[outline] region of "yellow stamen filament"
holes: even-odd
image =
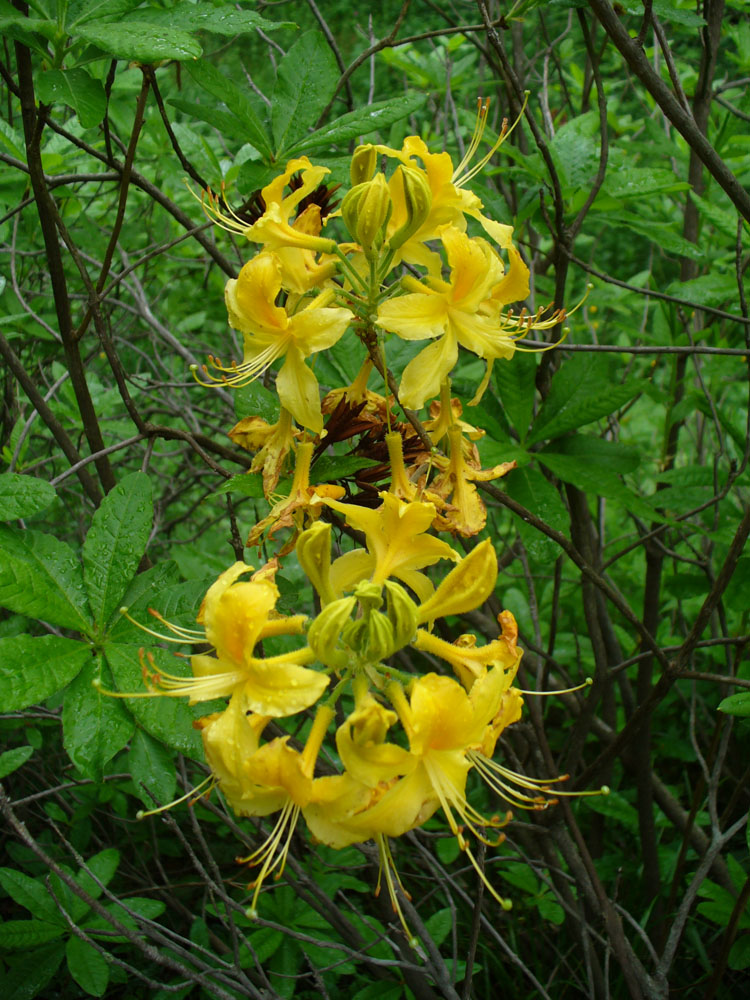
[[[500,146],[513,131],[524,114],[529,95],[526,91],[521,111],[512,125],[508,127],[508,120],[504,119],[497,139],[489,151],[471,169],[467,169],[480,143],[486,127],[491,99],[478,98],[477,117],[471,141],[465,155],[452,175],[452,182],[458,187],[463,187],[484,168]]]
[[[219,208],[220,201],[224,201],[226,206],[225,191],[225,185],[222,181],[221,188],[221,199],[209,188],[197,194],[190,185],[186,183],[188,190],[195,199],[200,202],[206,216],[219,226],[227,231],[241,235],[245,235],[250,226],[240,218],[232,209],[227,206],[228,215]]]
[[[289,799],[282,809],[281,813],[271,833],[261,846],[247,857],[237,859],[237,863],[255,866],[263,864],[259,875],[248,887],[256,889],[248,913],[251,918],[256,915],[256,904],[263,882],[269,873],[279,868],[274,877],[277,881],[283,874],[292,837],[299,817],[300,807]]]
[[[533,691],[515,688],[520,694],[528,696],[552,696],[573,693],[593,685],[593,679],[588,676],[583,683],[573,687],[566,689],[546,691]]]
[[[139,810],[136,814],[136,819],[141,820],[148,816],[160,814],[187,800],[191,800],[189,803],[191,806],[201,798],[208,795],[216,783],[215,776],[211,773],[205,779],[192,789],[182,796],[165,805],[149,810]],[[203,789],[207,784],[209,786],[204,792]]]
[[[506,825],[511,816],[507,816],[503,819],[497,816],[486,818],[470,805],[463,796],[459,797],[443,779],[440,769],[433,766],[429,760],[425,758],[424,765],[450,827],[462,850],[466,849],[466,841],[463,834],[463,829],[456,821],[452,811],[455,810],[474,836],[489,846],[497,846],[504,840],[504,835],[500,834],[498,838],[490,840],[479,830],[477,826],[495,828]]]
[[[382,876],[385,875],[386,884],[394,912],[398,915],[399,920],[412,948],[416,948],[419,944],[418,940],[413,934],[407,924],[398,897],[396,884],[407,899],[411,901],[411,896],[404,888],[394,862],[388,839],[384,834],[376,834],[375,839],[378,847],[379,857],[379,866],[378,879],[375,891],[376,898],[380,894]]]
[[[120,607],[120,614],[142,631],[161,641],[183,644],[188,643],[194,644],[206,642],[205,629],[190,629],[175,625],[167,620],[158,612],[149,607],[148,612],[159,621],[178,638],[163,635],[135,620],[129,613],[127,607]]]

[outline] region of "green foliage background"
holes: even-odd
[[[743,996],[750,965],[748,559],[748,244],[750,15],[741,0],[514,3],[244,3],[118,0],[0,2],[2,117],[0,121],[0,347],[4,364],[0,421],[0,711],[3,832],[0,990],[4,997],[144,996],[422,998]],[[492,97],[491,128],[518,116],[528,89],[526,116],[473,185],[493,218],[510,223],[534,278],[531,308],[580,304],[561,349],[496,365],[490,392],[468,418],[489,430],[480,447],[485,465],[515,459],[519,468],[485,495],[502,571],[498,601],[452,625],[491,633],[500,607],[512,610],[522,630],[524,688],[555,691],[594,677],[589,691],[535,700],[501,743],[510,765],[540,776],[570,772],[572,788],[610,784],[613,793],[515,819],[504,844],[485,858],[487,874],[515,904],[509,915],[490,903],[440,820],[403,839],[397,857],[423,951],[411,951],[384,899],[372,895],[377,862],[367,844],[338,853],[298,838],[282,883],[263,893],[260,920],[247,919],[246,875],[233,858],[259,840],[255,825],[236,822],[219,797],[136,823],[136,811],[182,794],[206,773],[192,709],[173,699],[116,701],[91,685],[131,692],[141,686],[140,633],[118,614],[122,604],[190,625],[208,584],[234,559],[234,545],[268,509],[241,453],[225,437],[236,416],[277,413],[271,385],[208,394],[188,373],[210,353],[230,354],[222,289],[249,251],[206,221],[190,190],[223,185],[237,208],[298,154],[330,166],[332,183],[348,184],[347,156],[361,137],[397,145],[412,132],[460,160],[472,131],[477,93]],[[315,369],[322,384],[342,384],[357,368],[346,338]],[[470,399],[483,367],[473,358],[460,362],[453,389]],[[313,597],[291,573],[281,587],[296,611]],[[400,343],[387,356],[397,375],[414,352]],[[354,468],[342,448],[331,466],[350,485]]]

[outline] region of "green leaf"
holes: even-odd
[[[220,132],[227,139],[234,139],[240,142],[245,142],[247,135],[247,129],[236,116],[214,104],[208,102],[199,104],[180,98],[170,98],[167,103],[172,106],[198,120],[208,123]],[[277,170],[271,169],[269,179],[275,175]]]
[[[147,7],[138,9],[132,16],[133,20],[143,20],[169,28],[175,26],[191,32],[201,30],[228,37],[245,34],[261,28],[265,33],[284,27],[297,27],[293,22],[278,22],[267,20],[257,13],[252,11],[240,10],[230,5],[220,6],[204,3],[183,2],[168,8]],[[124,21],[129,21],[132,17],[126,17]]]
[[[0,524],[0,605],[18,613],[88,634],[92,631],[91,614],[88,604],[79,562],[70,547],[53,536],[30,530],[23,531]]]
[[[93,685],[94,679],[100,679],[105,690],[112,686],[109,672],[100,657],[87,663],[65,692],[62,716],[65,748],[73,763],[84,776],[98,782],[102,780],[105,765],[125,746],[133,732],[134,726],[132,718],[120,700],[107,695]]]
[[[66,927],[66,923],[45,885],[22,872],[8,868],[0,868],[0,883],[5,891],[15,902],[29,911],[35,917],[49,923]]]
[[[621,212],[617,214],[608,213],[606,219],[609,226],[618,229],[623,226],[645,237],[657,247],[664,251],[699,261],[703,261],[706,256],[705,247],[691,242],[680,235],[663,219],[656,217],[646,217],[625,212]]]
[[[738,971],[746,969],[750,966],[750,934],[745,934],[737,939],[734,943],[730,951],[728,961],[728,965],[730,969]]]
[[[621,482],[617,475],[598,465],[594,459],[590,463],[583,457],[553,454],[544,451],[537,453],[537,457],[555,476],[585,492],[597,496],[601,496],[623,504],[626,509],[641,517],[665,523],[666,519],[656,511],[650,501],[640,497]]]
[[[534,354],[516,353],[510,363],[496,362],[493,368],[492,378],[509,421],[518,433],[520,440],[524,441],[533,413],[535,393],[535,380],[537,364]],[[464,415],[471,421],[471,409]]]
[[[235,390],[234,397],[235,413],[238,421],[246,417],[260,415],[270,423],[277,422],[280,410],[278,396],[266,388],[257,380]]]
[[[722,700],[717,707],[721,711],[727,714],[742,717],[750,717],[750,692],[742,692],[727,697]]]
[[[260,474],[247,473],[236,475],[225,481],[216,489],[215,493],[219,495],[236,492],[248,497],[257,498],[264,498],[264,494],[262,478]]]
[[[592,422],[617,410],[642,390],[642,383],[635,378],[618,385],[611,361],[603,355],[581,353],[566,361],[552,379],[550,390],[533,425],[526,443],[530,445],[545,439],[556,438],[569,431]]]
[[[83,547],[84,578],[95,622],[102,630],[119,606],[128,585],[135,574],[147,543],[153,519],[153,510],[150,481],[144,473],[138,472],[125,477],[105,498],[95,514]]]
[[[157,695],[153,697],[132,697],[124,702],[142,727],[158,740],[194,759],[203,760],[202,741],[192,724],[195,719],[213,710],[215,703],[210,703],[207,710],[205,703],[191,707],[187,705],[187,699]],[[112,644],[105,647],[105,653],[119,690],[124,693],[143,694],[145,690],[138,653],[138,647]],[[174,674],[179,673],[180,661],[161,650],[154,650],[157,667]]]
[[[101,954],[90,944],[74,935],[68,939],[66,947],[66,955],[68,970],[75,981],[87,995],[99,997],[104,996],[109,980],[109,968],[108,964]]]
[[[272,101],[271,120],[273,136],[276,146],[276,159],[282,159],[293,145],[295,140],[304,136],[325,108],[334,92],[339,74],[334,56],[322,33],[318,31],[309,31],[300,37],[284,56],[279,64]]]
[[[121,858],[120,851],[115,848],[107,848],[94,855],[87,860],[86,865],[89,871],[81,869],[76,877],[77,884],[93,898],[98,898],[104,890],[100,884],[105,886],[109,884],[117,871]]]
[[[175,799],[176,777],[173,755],[162,743],[156,740],[143,730],[138,727],[131,742],[128,760],[128,766],[137,794],[148,810],[157,805],[164,805]]]
[[[329,150],[332,145],[346,143],[353,139],[388,129],[396,122],[413,113],[423,106],[427,98],[426,94],[411,93],[386,101],[377,102],[344,115],[306,137],[295,143],[289,152],[298,155],[322,148]]]
[[[446,908],[433,913],[425,922],[425,928],[435,944],[439,947],[449,934],[454,924],[454,915],[450,909]]]
[[[34,947],[63,936],[66,932],[66,928],[54,925],[45,921],[32,919],[30,920],[11,920],[0,923],[0,947],[15,953]]]
[[[19,768],[33,755],[34,749],[32,746],[22,746],[6,751],[0,755],[0,780],[11,774]]]
[[[515,469],[504,481],[508,495],[533,512],[550,527],[564,534],[567,530],[568,518],[566,508],[558,493],[545,477],[537,470],[529,467]],[[514,516],[521,539],[534,560],[552,562],[561,552],[555,543],[537,529]]]
[[[67,13],[67,25],[69,30],[76,25],[85,23],[92,20],[107,21],[121,19],[123,15],[139,5],[142,0],[74,0],[69,5]]]
[[[202,55],[202,47],[189,33],[176,28],[169,28],[143,21],[132,21],[118,23],[90,22],[78,28],[76,34],[81,38],[114,57],[146,64],[151,64],[165,60],[194,60]]]
[[[553,454],[577,458],[605,472],[624,474],[634,472],[639,466],[641,457],[637,448],[591,435],[578,434],[556,440],[554,445],[537,454],[538,458]]]
[[[335,483],[344,478],[353,476],[359,470],[379,465],[376,461],[352,455],[338,456],[323,455],[312,467],[309,481],[314,484],[319,483]]]
[[[191,76],[201,88],[222,101],[244,129],[244,138],[267,158],[271,157],[271,144],[263,125],[243,90],[217,70],[212,64],[203,60],[195,63],[189,63],[187,67]]]
[[[38,75],[36,82],[36,89],[39,99],[47,104],[61,103],[75,110],[81,124],[85,128],[95,127],[103,120],[106,110],[106,99],[102,82],[93,78],[83,67],[65,70],[49,70]]]
[[[45,481],[31,476],[12,473],[2,473],[0,477],[0,520],[13,520],[19,518],[27,518],[49,507],[56,498],[56,493],[53,487]]]
[[[31,637],[27,634],[0,639],[0,702],[5,712],[17,711],[42,701],[60,690],[73,680],[91,656],[90,647],[78,641],[56,636]]]
[[[160,604],[166,592],[177,586],[180,575],[176,563],[171,560],[167,560],[134,577],[122,599],[120,607],[125,607],[132,618],[139,622],[153,624],[148,613],[148,608]],[[115,643],[126,643],[142,644],[145,638],[143,630],[134,625],[124,615],[112,624],[108,632],[108,640]]]
[[[4,996],[13,1000],[33,1000],[48,984],[53,979],[65,952],[63,942],[53,942],[24,953],[16,960],[14,959],[12,966],[5,976],[2,982]]]

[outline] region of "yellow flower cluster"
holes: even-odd
[[[421,826],[439,809],[473,864],[472,840],[498,844],[510,812],[484,816],[467,801],[467,777],[473,768],[508,806],[536,809],[553,802],[549,783],[516,775],[492,759],[499,736],[522,715],[522,693],[512,686],[521,656],[512,614],[500,614],[498,635],[482,644],[470,633],[450,642],[435,635],[435,621],[478,609],[494,593],[498,568],[489,538],[462,555],[436,532],[474,536],[483,529],[487,515],[474,483],[507,474],[513,462],[482,470],[475,442],[485,433],[465,421],[448,379],[461,347],[486,361],[486,372],[473,401],[481,399],[496,359],[510,359],[527,331],[554,326],[562,317],[506,310],[529,294],[529,271],[512,241],[512,228],[485,217],[481,200],[465,186],[507,135],[507,125],[486,157],[471,167],[486,121],[487,104],[481,102],[477,126],[466,156],[456,168],[447,153],[431,153],[420,137],[407,137],[400,150],[378,145],[359,146],[351,160],[352,187],[332,214],[325,169],[300,156],[260,192],[252,218],[232,212],[211,192],[203,203],[215,221],[261,247],[225,287],[229,323],[245,337],[243,361],[225,365],[216,357],[202,370],[208,382],[237,387],[262,376],[276,388],[282,412],[273,425],[260,413],[243,419],[229,434],[237,444],[255,453],[251,472],[261,473],[270,510],[251,530],[247,545],[266,547],[266,562],[258,572],[240,561],[222,573],[206,594],[195,631],[166,625],[180,642],[209,644],[214,652],[192,654],[190,678],[143,668],[151,694],[189,697],[191,703],[227,698],[226,708],[199,720],[206,757],[220,792],[239,816],[279,816],[267,840],[243,861],[258,868],[252,912],[265,877],[281,871],[300,814],[315,839],[335,848],[374,839],[391,898],[405,928],[389,840]],[[352,385],[332,387],[324,399],[312,366],[316,355],[333,347],[350,328],[360,340],[362,368]],[[276,571],[285,558],[295,558],[314,588],[315,618],[279,614]],[[324,449],[357,439],[351,454],[368,459],[347,483],[316,483],[311,470]],[[430,341],[405,367],[398,388],[387,365],[387,336]],[[289,455],[294,455],[294,477],[287,496],[274,494]],[[367,388],[375,367],[385,380],[385,396]],[[350,243],[321,234],[344,223]],[[292,716],[302,716],[288,735],[275,735]],[[488,889],[503,906],[509,906],[475,864]],[[264,655],[263,640],[285,651]],[[485,235],[468,235],[471,219]],[[428,403],[430,413],[420,422],[417,412]],[[274,736],[263,740],[272,719]]]

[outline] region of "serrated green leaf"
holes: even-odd
[[[194,720],[212,710],[210,702],[207,710],[205,703],[190,707],[186,698],[156,696],[124,699],[124,703],[143,728],[158,740],[192,758],[203,760],[202,740],[192,725]],[[124,693],[141,694],[145,691],[137,647],[111,644],[105,648],[105,654],[119,690]],[[180,661],[162,650],[154,650],[156,666],[172,674],[187,673]]]
[[[69,30],[76,25],[85,23],[92,20],[105,21],[121,19],[124,14],[139,6],[141,0],[73,0],[68,7],[67,16],[67,24]]]
[[[83,128],[94,128],[103,120],[106,110],[106,99],[102,82],[93,78],[83,67],[64,70],[49,70],[38,75],[36,81],[37,96],[46,104],[62,103],[75,111]]]
[[[705,247],[691,242],[672,229],[668,223],[656,217],[648,218],[629,213],[622,212],[617,214],[608,213],[606,219],[609,226],[616,227],[625,227],[645,237],[657,247],[664,251],[702,262],[706,256]]]
[[[228,37],[244,34],[260,29],[267,32],[286,27],[297,27],[293,22],[279,22],[271,21],[252,11],[238,9],[230,5],[214,6],[212,4],[183,2],[167,8],[150,7],[140,8],[130,17],[125,18],[126,22],[132,19],[142,20],[169,28],[174,26],[191,32],[201,30]]]
[[[742,692],[727,697],[722,700],[717,707],[721,711],[727,714],[742,717],[750,717],[750,692]]]
[[[277,422],[280,410],[278,396],[256,381],[239,388],[234,392],[234,401],[235,413],[238,420],[251,416],[261,416],[270,423]]]
[[[0,947],[13,952],[17,952],[29,949],[63,936],[67,932],[64,927],[54,925],[45,921],[33,919],[29,920],[11,920],[0,923]]]
[[[96,679],[101,680],[104,690],[111,688],[112,684],[109,670],[100,658],[87,663],[65,692],[62,717],[65,749],[78,770],[86,777],[98,782],[102,779],[105,765],[125,746],[133,732],[134,726],[133,719],[120,700],[104,694],[91,683]]]
[[[533,512],[549,526],[563,533],[567,532],[568,517],[564,503],[555,489],[538,470],[528,467],[515,469],[503,482],[508,495]],[[553,561],[560,553],[556,543],[532,526],[514,516],[514,520],[525,547],[534,559],[540,561]]]
[[[310,480],[311,484],[337,482],[341,479],[353,476],[357,471],[379,465],[376,461],[351,455],[345,456],[330,456],[324,455],[311,467]]]
[[[200,87],[223,102],[244,129],[244,139],[269,159],[272,151],[270,142],[263,125],[246,95],[239,87],[209,63],[204,60],[196,63],[189,63],[187,67],[191,76]]]
[[[53,942],[24,953],[14,962],[2,981],[4,995],[11,1000],[31,1000],[41,992],[53,978],[64,956],[65,948],[63,942]]]
[[[99,997],[104,996],[109,980],[109,968],[108,964],[101,954],[92,945],[72,934],[68,940],[66,950],[67,967],[72,977],[75,981],[87,995]]]
[[[173,755],[162,743],[156,740],[143,730],[138,727],[131,743],[128,759],[128,768],[132,777],[136,792],[148,810],[157,805],[165,805],[175,797],[176,779]]]
[[[244,142],[247,135],[247,129],[236,116],[214,104],[206,103],[199,104],[180,98],[170,98],[167,103],[172,106],[198,120],[209,124],[221,132],[226,139],[234,139],[240,142]],[[277,170],[271,169],[271,177],[276,175]]]
[[[54,694],[70,683],[91,657],[91,649],[82,642],[57,636],[40,636],[19,635],[0,639],[0,702],[5,712],[17,711],[40,702]]]
[[[289,152],[298,155],[322,148],[329,149],[332,145],[348,142],[352,139],[388,129],[396,122],[418,110],[426,102],[427,94],[410,93],[387,101],[377,102],[344,115],[299,141],[295,142]]]
[[[79,562],[70,547],[53,536],[30,530],[23,531],[0,524],[0,605],[21,614],[91,635],[93,627]]]
[[[0,780],[11,774],[19,768],[33,755],[34,749],[32,746],[22,746],[3,752],[0,756]]]
[[[115,610],[119,608],[124,594],[137,569],[146,547],[153,519],[153,510],[150,481],[144,473],[137,472],[125,477],[104,499],[95,514],[83,547],[84,578],[94,619],[100,629],[104,628]]]
[[[334,92],[339,74],[334,56],[322,33],[318,31],[309,31],[300,37],[285,55],[279,64],[272,101],[271,122],[277,159],[283,159],[296,140],[304,136],[325,108]]]
[[[552,439],[592,422],[617,410],[641,391],[642,383],[634,378],[618,385],[613,375],[611,364],[603,355],[578,354],[565,362],[552,379],[550,390],[531,429],[526,444],[531,445],[545,439]]]
[[[167,60],[195,60],[202,55],[202,47],[189,33],[176,28],[168,28],[143,21],[133,21],[113,23],[91,21],[78,28],[77,36],[116,58],[131,60],[144,64],[151,64]]]
[[[0,520],[11,520],[30,517],[50,506],[56,498],[56,493],[53,487],[45,481],[31,476],[12,473],[2,473],[0,477]]]
[[[15,902],[29,911],[35,917],[48,923],[68,927],[45,885],[41,882],[16,869],[6,868],[0,868],[0,883],[5,891]]]
[[[262,476],[259,474],[248,473],[236,475],[225,481],[219,486],[215,492],[219,495],[234,492],[240,493],[245,496],[259,499],[265,496],[263,488]]]
[[[493,366],[492,379],[509,422],[516,430],[521,441],[524,441],[533,413],[535,394],[535,380],[537,364],[534,354],[517,353],[509,364],[500,360]],[[471,410],[465,416],[470,419]]]

